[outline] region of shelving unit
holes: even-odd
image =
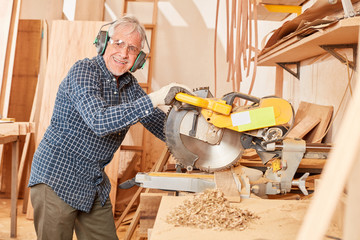
[[[359,30],[360,22],[360,17],[353,17],[340,20],[337,22],[325,28],[321,29],[309,36],[305,37],[301,37],[297,35],[291,37],[285,41],[281,41],[269,48],[264,50],[259,56],[258,61],[258,66],[274,66],[282,64],[292,63],[293,64],[328,52],[332,49],[337,48],[353,48],[353,65],[355,66]],[[327,45],[328,49],[325,49]]]

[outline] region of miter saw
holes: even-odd
[[[165,127],[166,145],[180,166],[191,172],[195,169],[208,173],[220,171],[236,165],[246,149],[255,149],[265,166],[271,160],[270,165],[264,174],[260,176],[242,182],[249,185],[247,189],[258,194],[276,194],[290,192],[292,186],[298,186],[306,196],[305,180],[309,173],[305,173],[298,181],[292,181],[306,149],[305,141],[300,139],[287,139],[286,135],[293,125],[294,117],[294,111],[290,103],[281,98],[275,97],[259,98],[242,93],[234,92],[225,95],[220,99],[214,99],[208,88],[194,90],[193,95],[182,93],[177,93],[175,98],[178,102],[168,111]],[[187,187],[178,187],[183,183],[192,188],[196,185],[195,189],[189,190],[194,192],[200,191],[205,187],[213,186],[211,180],[197,177],[198,182],[190,181],[187,176],[181,180],[181,174],[176,176],[167,176],[167,181],[161,178],[165,176],[138,173],[134,181],[144,187],[171,190],[173,181],[177,186],[175,190],[186,191]],[[238,107],[234,104],[240,100],[246,100],[252,104]],[[242,180],[247,177],[242,175]],[[165,182],[170,185],[165,186]]]

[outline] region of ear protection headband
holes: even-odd
[[[110,38],[108,35],[108,31],[102,31],[101,29],[105,26],[110,25],[116,22],[116,21],[109,23],[102,26],[101,27],[93,43],[95,45],[97,53],[101,55],[103,55],[107,46],[108,42]],[[138,54],[136,59],[133,65],[130,70],[130,72],[134,72],[138,69],[143,68],[146,62],[147,56],[143,51],[139,51],[141,52]],[[147,39],[145,34],[145,39],[150,52],[150,47]]]

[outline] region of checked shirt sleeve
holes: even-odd
[[[155,108],[150,115],[147,116],[141,119],[140,120],[141,124],[148,130],[155,135],[155,136],[163,141],[165,141],[164,127],[165,122],[166,114],[158,108]],[[141,98],[145,96],[146,96],[146,94],[142,88],[138,85],[137,84],[138,87],[136,92],[138,96],[137,97],[137,98]]]
[[[106,102],[102,95],[102,88],[104,87],[101,82],[99,70],[87,62],[80,62],[74,65],[68,76],[70,78],[68,82],[69,97],[74,104],[76,109],[79,113],[89,128],[98,136],[104,136],[124,129],[131,125],[132,125],[153,112],[153,108],[150,100],[146,95],[133,101],[111,106]]]

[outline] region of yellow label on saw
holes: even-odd
[[[274,108],[272,107],[264,107],[266,108],[251,109],[253,110],[239,112],[231,114],[231,118],[232,124],[235,130],[240,131],[245,131],[272,126],[276,124],[274,112]]]

